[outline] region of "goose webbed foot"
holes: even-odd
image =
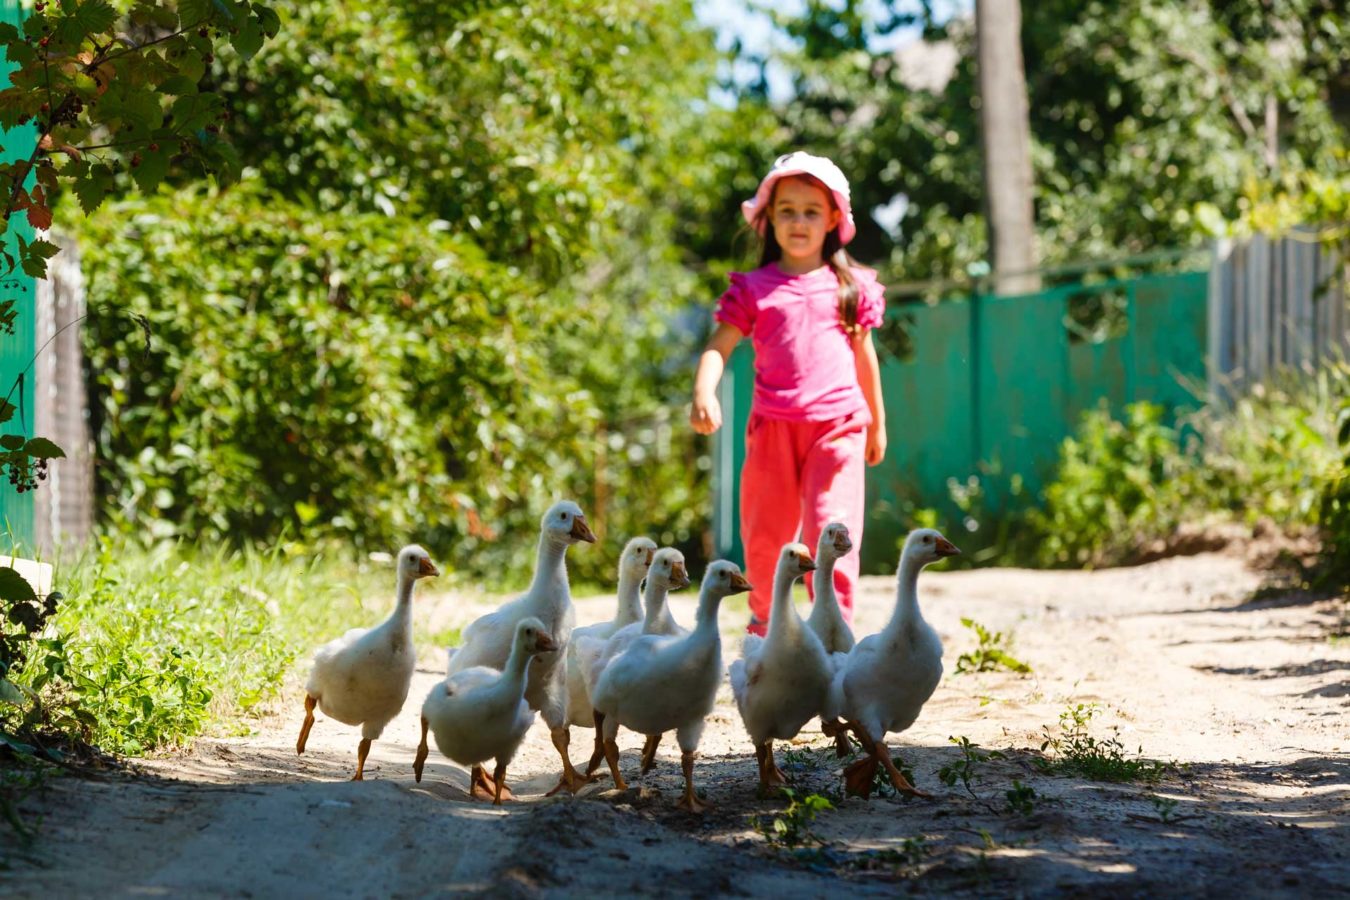
[[[476,765],[471,768],[470,781],[470,794],[473,799],[488,801],[494,801],[496,797],[496,785],[481,766]]]
[[[557,785],[545,795],[552,796],[560,791],[565,790],[574,794],[587,784],[594,780],[593,776],[580,774],[571,764],[568,749],[570,742],[570,733],[568,728],[564,727],[552,730],[552,737],[554,745],[560,755],[563,765],[563,771]]]
[[[847,766],[844,770],[844,774],[846,793],[851,796],[858,796],[866,799],[870,797],[878,764],[877,758],[872,755],[868,755]]]

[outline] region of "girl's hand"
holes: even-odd
[[[865,457],[866,465],[875,466],[883,461],[887,445],[887,436],[884,428],[872,425],[867,428],[866,436]]]
[[[722,414],[719,403],[715,395],[702,396],[695,394],[690,415],[690,424],[698,434],[708,435],[713,433],[722,426]]]

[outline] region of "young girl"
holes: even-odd
[[[860,546],[864,508],[864,463],[875,466],[885,456],[886,436],[878,362],[869,330],[882,323],[884,290],[871,270],[858,266],[842,248],[855,234],[847,179],[831,160],[799,151],[779,158],[741,211],[763,240],[759,269],[733,275],[715,310],[716,327],[702,354],[695,377],[691,424],[700,434],[711,434],[723,424],[716,389],[729,354],[743,337],[751,337],[755,352],[755,384],[741,484],[741,532],[752,590],[750,633],[765,634],[770,607],[772,574],[782,545],[797,539],[815,548],[821,529],[832,520],[842,522]],[[834,572],[836,592],[844,616],[851,624],[853,593],[859,567],[856,551],[839,561]]]

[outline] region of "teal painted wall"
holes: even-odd
[[[17,377],[29,364],[35,352],[35,280],[17,270],[6,275],[0,270],[0,300],[15,300],[18,313],[13,334],[0,334],[0,399],[8,394]],[[0,479],[0,553],[9,553],[9,534],[30,550],[34,536],[34,497],[32,493],[19,494],[7,479]],[[32,370],[25,377],[22,391],[15,389],[9,401],[21,407],[23,413],[0,425],[0,433],[19,433],[32,436],[35,390]],[[35,146],[36,129],[32,124],[0,132],[0,161],[9,162],[28,158]],[[16,254],[16,234],[31,242],[35,233],[24,216],[20,213],[11,219],[4,239],[11,254]],[[0,0],[0,21],[20,25],[26,15],[15,0]],[[15,68],[6,61],[0,60],[4,86],[8,87],[8,74]]]

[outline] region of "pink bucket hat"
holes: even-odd
[[[851,210],[850,191],[847,179],[837,165],[827,158],[813,155],[802,151],[796,151],[779,157],[761,182],[753,198],[743,202],[741,208],[745,218],[762,236],[765,219],[756,220],[756,216],[768,203],[775,184],[781,178],[796,175],[808,175],[817,179],[831,191],[835,203],[841,214],[838,228],[841,244],[847,244],[857,232]]]

